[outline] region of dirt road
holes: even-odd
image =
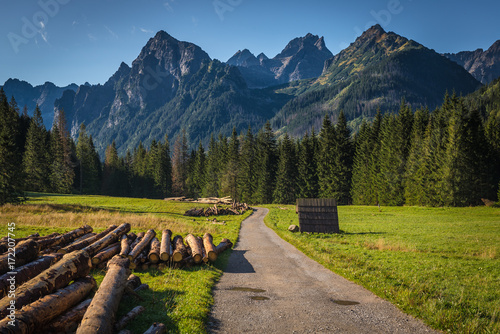
[[[309,258],[276,235],[275,232],[265,226],[263,221],[268,209],[258,209],[243,222],[238,243],[233,251],[225,272],[214,291],[215,300],[208,326],[209,333],[391,333],[435,333],[421,322],[399,311],[396,307],[365,289],[333,273]]]

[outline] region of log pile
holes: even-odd
[[[226,205],[230,205],[234,202],[232,198],[229,196],[220,198],[216,197],[212,197],[204,198],[192,199],[184,197],[174,197],[166,198],[163,200],[168,201],[187,202],[192,203],[213,204]]]
[[[211,234],[205,234],[203,238],[189,234],[184,239],[179,235],[174,236],[168,228],[157,234],[153,229],[135,234],[130,232],[130,224],[125,223],[119,226],[112,226],[100,233],[93,233],[93,229],[87,225],[63,234],[54,234],[42,237],[37,234],[25,238],[0,240],[0,333],[87,333],[110,333],[121,330],[129,322],[145,310],[140,307],[133,308],[123,319],[116,319],[116,312],[123,294],[127,294],[139,301],[143,298],[136,292],[150,288],[145,284],[141,284],[140,278],[130,274],[130,270],[161,269],[168,267],[176,268],[215,261],[221,252],[232,247],[232,243],[224,238],[219,245],[215,247]],[[98,290],[95,279],[91,275],[91,268],[105,269],[106,274]],[[151,334],[164,332],[165,326],[159,322],[150,327]],[[16,255],[13,263],[8,252],[15,240]],[[11,293],[15,288],[15,295]]]
[[[240,215],[247,211],[247,210],[252,209],[245,203],[232,203],[231,206],[223,207],[219,207],[216,203],[213,207],[203,208],[194,208],[186,211],[184,216],[199,217],[205,217],[223,215]]]

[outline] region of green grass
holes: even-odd
[[[405,312],[422,319],[433,328],[454,333],[500,333],[500,209],[486,207],[464,208],[383,207],[380,211],[377,207],[339,206],[339,218],[341,234],[334,235],[322,234],[293,233],[286,231],[289,225],[299,223],[294,207],[285,205],[286,211],[274,206],[267,206],[271,211],[265,219],[266,224],[277,232],[282,238],[291,243],[310,257],[335,272],[365,287],[396,305]]]
[[[189,233],[202,236],[206,232],[212,233],[216,244],[223,238],[227,238],[236,243],[241,221],[249,215],[250,211],[240,216],[217,216],[218,221],[225,221],[225,225],[213,224],[205,218],[184,217],[183,212],[194,207],[206,207],[207,205],[156,200],[94,196],[56,195],[31,193],[27,202],[21,205],[8,205],[0,206],[0,224],[4,229],[0,234],[7,235],[7,223],[15,222],[15,237],[19,238],[36,232],[45,235],[55,232],[64,232],[86,224],[92,226],[97,233],[112,224],[118,225],[126,222],[130,223],[133,232],[145,231],[151,227],[159,233],[166,228],[171,229],[174,235],[179,234],[184,236]],[[128,296],[122,299],[117,319],[138,305],[144,306],[147,310],[126,328],[140,334],[145,331],[155,322],[162,322],[167,326],[169,333],[206,333],[205,324],[213,301],[212,288],[221,275],[231,252],[224,252],[214,264],[181,269],[151,270],[134,272],[142,281],[150,286],[150,290],[138,292],[145,300],[140,301]],[[106,272],[93,269],[92,274],[100,284]]]

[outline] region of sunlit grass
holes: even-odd
[[[183,216],[185,211],[194,207],[205,207],[210,205],[142,199],[90,196],[31,194],[28,201],[21,205],[5,205],[0,207],[0,224],[5,230],[0,232],[7,236],[7,223],[15,222],[15,237],[22,237],[36,232],[45,235],[55,232],[62,233],[86,224],[92,226],[97,233],[112,224],[119,225],[126,222],[131,224],[132,231],[137,233],[152,228],[160,234],[163,229],[170,229],[174,235],[179,234],[183,236],[189,233],[201,236],[205,233],[211,233],[216,244],[223,238],[227,238],[236,243],[241,221],[249,215],[250,211],[241,216],[218,216],[217,220],[226,224],[213,224],[211,219],[187,217]],[[205,323],[213,301],[211,292],[215,283],[222,274],[222,270],[228,260],[229,252],[224,252],[213,265],[206,265],[190,268],[176,269],[168,268],[162,271],[154,269],[134,272],[142,281],[150,286],[149,290],[138,292],[145,300],[140,301],[128,296],[124,297],[120,306],[118,318],[138,305],[143,305],[147,310],[126,328],[141,334],[155,322],[163,322],[168,328],[169,333],[205,333]],[[93,274],[99,284],[104,277],[105,271],[94,269]]]
[[[270,213],[265,219],[266,224],[273,229],[283,238],[311,257],[335,272],[366,287],[380,296],[392,302],[404,311],[422,319],[434,328],[459,333],[500,333],[500,209],[487,207],[467,208],[384,207],[380,211],[377,207],[339,206],[340,235],[293,233],[287,231],[289,224],[298,224],[295,207],[289,206],[284,211],[274,206],[268,206]]]

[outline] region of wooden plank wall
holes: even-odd
[[[299,217],[300,232],[329,233],[340,233],[338,219],[337,204],[335,199],[297,199],[297,210]]]

